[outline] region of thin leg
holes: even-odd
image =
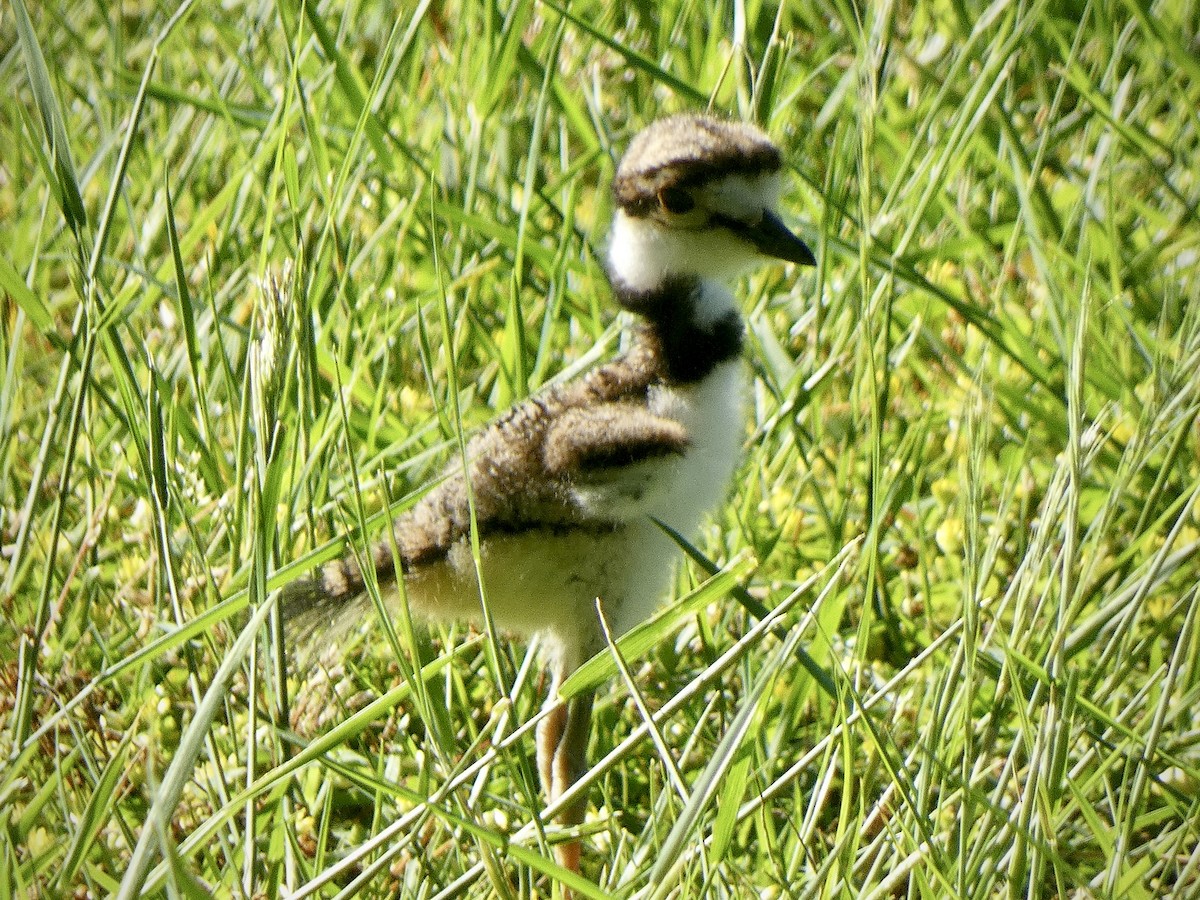
[[[550,804],[558,800],[587,770],[587,746],[590,730],[593,699],[592,691],[576,696],[565,702],[557,700],[557,685],[559,680],[556,676],[548,703],[554,704],[538,730],[538,763],[544,791]],[[556,844],[556,856],[559,863],[572,871],[578,872],[581,852],[579,841]],[[583,821],[587,806],[587,796],[580,796],[557,815],[558,821],[565,825],[577,825]]]

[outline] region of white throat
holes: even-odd
[[[730,253],[730,240],[728,236],[706,230],[687,231],[669,230],[653,220],[633,217],[618,209],[612,228],[608,251],[611,276],[624,287],[639,293],[655,292],[674,279],[696,279],[699,283],[697,293],[696,324],[704,326],[721,318],[738,307],[726,284],[746,267],[745,251]]]

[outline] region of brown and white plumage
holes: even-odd
[[[605,646],[595,608],[598,600],[617,635],[649,616],[665,590],[678,550],[655,519],[690,537],[704,515],[722,499],[737,462],[743,435],[742,323],[724,280],[767,256],[811,265],[812,252],[775,217],[782,156],[757,127],[700,116],[676,116],[648,126],[632,142],[613,179],[617,211],[610,242],[609,275],[617,301],[643,318],[625,355],[575,380],[529,398],[487,426],[467,445],[467,467],[451,461],[443,480],[394,523],[394,534],[376,544],[371,560],[380,583],[394,582],[398,563],[412,610],[431,619],[480,619],[479,578],[498,626],[521,635],[544,634],[553,678],[548,713],[538,735],[539,766],[547,795],[553,801],[584,773],[592,696],[559,701],[556,686],[582,661]],[[363,593],[363,578],[356,561],[347,558],[285,588],[284,607],[288,619],[323,620]],[[471,551],[469,481],[480,548],[479,573]],[[578,845],[560,845],[560,861],[577,868]],[[561,817],[568,823],[580,822],[586,805],[580,801]]]

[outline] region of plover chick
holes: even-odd
[[[771,258],[813,265],[810,249],[784,226],[776,212],[783,157],[774,143],[757,127],[699,115],[679,115],[653,123],[635,137],[617,169],[613,186],[616,209],[608,251],[608,273],[616,301],[640,318],[624,355],[574,380],[536,394],[500,416],[470,440],[465,458],[451,461],[441,482],[394,522],[392,535],[376,543],[369,561],[381,586],[402,575],[410,609],[430,619],[481,620],[480,583],[496,625],[518,635],[542,634],[551,681],[547,713],[537,732],[538,764],[545,792],[552,803],[585,772],[593,695],[558,698],[561,680],[606,645],[595,606],[600,603],[615,636],[648,618],[668,587],[679,549],[657,521],[691,539],[704,516],[724,498],[744,440],[743,325],[727,282],[747,267]],[[293,582],[283,591],[284,617],[308,622],[328,620],[364,594],[364,580],[357,561],[350,557],[328,565],[311,579]],[[579,843],[557,845],[560,863],[578,869]],[[587,798],[572,803],[559,818],[568,825],[582,822]],[[472,551],[468,481],[473,500],[479,548],[479,572]]]

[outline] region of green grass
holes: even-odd
[[[1200,886],[1200,228],[1199,10],[1194,2],[879,6],[592,2],[270,4],[22,3],[0,7],[0,361],[0,896],[278,896],[528,897],[562,895],[534,774],[532,729],[541,701],[536,652],[462,627],[353,633],[285,693],[272,589],[369,539],[455,452],[459,436],[545,383],[616,350],[617,327],[600,260],[612,203],[605,188],[628,137],[659,114],[706,107],[761,122],[784,146],[792,182],[785,208],[822,260],[816,271],[766,270],[743,284],[754,384],[745,459],[730,501],[697,544],[712,566],[688,563],[665,615],[627,647],[597,705],[581,897],[1196,897]],[[801,648],[828,672],[836,697],[795,660]],[[741,590],[773,615],[760,623],[737,598]]]

